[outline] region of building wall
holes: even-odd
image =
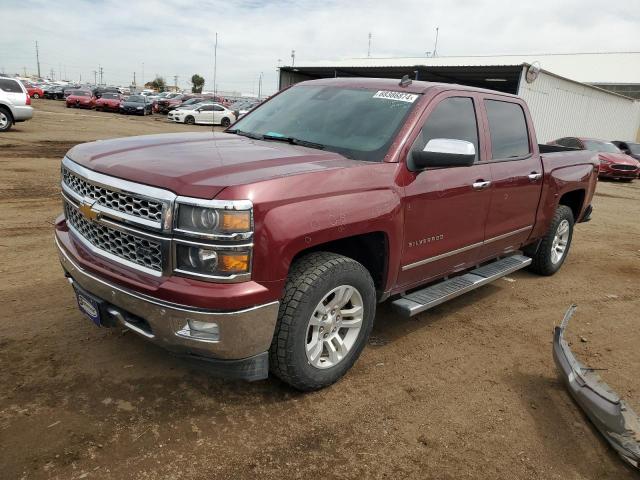
[[[635,140],[640,133],[640,102],[631,100],[582,84],[542,72],[531,85],[524,80],[524,68],[518,92],[528,103],[536,130],[538,142],[543,143],[565,136],[593,137],[609,140]]]

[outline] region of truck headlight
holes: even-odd
[[[180,271],[200,275],[219,277],[226,277],[248,273],[250,272],[250,250],[241,248],[230,250],[222,249],[218,249],[214,246],[191,245],[183,244],[176,244],[176,268]]]
[[[246,233],[251,231],[251,210],[231,210],[206,207],[192,205],[180,204],[178,210],[177,228],[179,230],[195,234],[206,235],[242,233]]]

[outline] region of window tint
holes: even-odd
[[[218,111],[224,111],[224,108],[218,105],[214,105],[216,106],[213,106],[213,110]]]
[[[203,105],[205,106],[201,106],[200,109],[202,111],[212,111],[214,109],[212,105]]]
[[[6,92],[17,93],[23,93],[23,91],[17,81],[9,79],[4,79],[0,78],[0,89]]]
[[[478,157],[478,137],[477,124],[475,110],[472,99],[467,97],[450,97],[441,101],[431,113],[428,117],[417,139],[413,146],[412,150],[423,150],[429,140],[438,138],[464,140],[473,143],[476,151],[476,160]]]
[[[577,138],[567,138],[566,141],[565,146],[575,148],[583,148]]]
[[[494,159],[505,159],[524,156],[529,153],[529,140],[527,127],[523,110],[518,104],[508,102],[489,100],[485,100],[485,106],[487,111],[492,147],[492,155]]]

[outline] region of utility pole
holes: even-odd
[[[93,71],[94,75],[94,85],[97,86],[97,71],[95,70]]]
[[[53,82],[55,79],[55,72],[53,68],[51,68],[50,73],[50,78]]]
[[[370,57],[371,53],[371,46],[372,34],[373,33],[369,32],[368,37],[368,50],[367,57]]]
[[[437,45],[438,41],[439,27],[436,27],[436,32],[434,48],[432,53],[432,57],[436,57],[437,55]]]
[[[39,58],[39,54],[38,41],[35,42],[36,50],[37,69],[38,75],[39,80],[41,77],[40,63]]]
[[[279,91],[280,89],[280,65],[282,61],[282,59],[278,59],[277,73],[276,84],[276,91]]]
[[[24,75],[22,76],[27,77],[26,69],[27,68],[23,66],[23,73]]]
[[[176,92],[178,90],[177,86],[178,80],[178,75],[174,75],[174,87]]]
[[[144,79],[144,62],[142,62],[142,74],[141,81],[143,89],[144,89],[144,84],[145,86]]]
[[[136,86],[136,72],[133,72],[133,81],[132,85],[134,88],[135,90]]]
[[[262,90],[262,84],[263,72],[261,72],[259,76],[258,89],[258,100],[261,100]]]
[[[100,81],[100,85],[103,85],[103,67],[99,66],[99,73]]]
[[[295,50],[292,50],[291,53],[291,67],[293,67],[295,63]]]
[[[218,101],[216,94],[217,88],[216,77],[217,79],[217,58],[218,36],[218,32],[215,33],[214,56],[213,81],[213,86],[214,96],[213,98],[214,102]],[[216,133],[215,132],[215,111],[214,114],[214,121],[212,121],[212,134]]]

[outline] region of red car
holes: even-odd
[[[41,88],[34,85],[31,85],[27,84],[25,86],[30,97],[38,99],[39,98],[43,98],[44,96],[44,92]]]
[[[95,103],[96,110],[108,111],[112,111],[119,112],[120,105],[124,98],[121,94],[107,92],[102,94],[101,98],[97,99]]]
[[[551,145],[556,145],[597,152],[599,161],[599,177],[625,180],[631,181],[640,175],[640,162],[628,155],[624,153],[615,145],[611,142],[597,139],[576,137],[564,137],[548,143]]]
[[[73,90],[70,94],[66,99],[66,104],[67,108],[73,107],[80,108],[87,108],[91,109],[95,108],[97,99],[94,94],[90,91],[86,90]]]
[[[411,316],[526,266],[543,276],[558,272],[569,252],[574,224],[590,220],[598,161],[594,153],[538,144],[526,103],[517,96],[457,85],[387,79],[338,78],[302,82],[280,92],[222,132],[189,132],[106,140],[74,146],[62,160],[61,182],[65,214],[56,221],[56,241],[61,261],[84,314],[98,326],[125,326],[150,341],[195,360],[203,360],[215,373],[252,380],[265,378],[270,370],[298,389],[313,390],[336,382],[354,363],[367,342],[378,302],[390,298],[401,315]]]

